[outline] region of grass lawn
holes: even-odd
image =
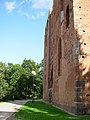
[[[73,116],[68,114],[64,112],[59,109],[56,108],[51,105],[49,105],[43,102],[39,101],[35,101],[34,105],[32,108],[32,103],[30,102],[27,103],[22,107],[21,108],[16,114],[16,120],[90,120],[90,117],[88,116],[85,117],[84,115],[83,117],[77,116]]]
[[[0,104],[6,103],[4,102],[0,102]]]

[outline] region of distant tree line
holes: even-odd
[[[30,59],[29,60],[25,59],[24,59],[22,63],[23,64],[16,64],[10,63],[6,64],[2,62],[0,62],[0,101],[3,100],[21,99],[33,98],[32,97],[33,95],[33,93],[35,98],[41,98],[42,96],[42,89],[43,83],[42,85],[43,75],[43,59],[40,64],[39,64],[34,61]],[[32,71],[35,71],[37,75],[33,76]],[[33,89],[33,78],[34,80],[34,92]]]

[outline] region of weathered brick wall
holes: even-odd
[[[53,11],[49,14],[45,31],[45,36],[44,63],[44,92],[43,96],[44,100],[51,102],[56,105],[57,105],[66,110],[78,114],[85,114],[89,113],[90,109],[89,111],[90,106],[87,110],[87,107],[90,103],[89,93],[90,91],[90,82],[89,77],[90,75],[89,70],[90,62],[86,62],[90,60],[89,51],[90,53],[89,44],[89,37],[90,39],[89,28],[90,24],[89,13],[90,11],[88,6],[90,2],[89,0],[72,0],[63,0],[63,5],[60,0],[54,0]],[[68,14],[69,16],[69,21],[68,18]],[[59,47],[59,43],[60,41],[60,45]],[[69,14],[68,12],[69,9]]]
[[[74,22],[75,26],[74,24],[76,31],[77,29],[77,32],[80,37],[79,41],[80,45],[79,61],[79,70],[80,74],[78,78],[81,80],[85,81],[85,87],[83,90],[82,88],[83,94],[82,96],[83,100],[86,114],[90,114],[90,14],[89,16],[90,12],[90,8],[88,7],[90,3],[90,0],[77,0],[73,2],[74,6]]]
[[[49,73],[50,69],[49,71],[49,23],[47,20],[47,25],[45,31],[45,35],[44,40],[45,38],[44,44],[45,48],[44,46],[44,75],[43,88],[44,93],[43,96],[44,100],[48,101],[48,85]]]
[[[61,10],[60,1],[55,1],[53,8],[53,10],[49,16],[48,19],[48,23],[46,27],[46,32],[45,36],[49,36],[47,37],[45,38],[45,73],[44,77],[46,77],[44,81],[44,99],[48,101],[49,100],[48,95],[49,95],[48,90],[49,89],[48,85],[49,81],[51,78],[51,70],[53,65],[53,78],[52,95],[52,101],[53,103],[63,107],[65,109],[70,109],[73,105],[75,96],[74,91],[75,70],[75,69],[73,57],[73,51],[72,49],[74,40],[73,33],[74,35],[73,14],[73,3],[68,0],[69,1],[64,1],[64,6],[62,12]],[[66,26],[66,9],[68,4],[69,4],[70,14],[70,23],[67,29]],[[58,48],[59,39],[61,39],[62,53],[61,52],[62,56],[60,62],[58,65]],[[60,67],[60,75],[58,75],[58,68]],[[49,35],[46,34],[48,33]],[[47,46],[46,44],[47,42]],[[57,66],[59,65],[61,66]],[[47,41],[46,39],[47,38]]]

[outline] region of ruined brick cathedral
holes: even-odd
[[[44,100],[53,104],[65,110],[66,111],[76,114],[90,114],[90,9],[89,4],[90,6],[90,0],[54,0],[52,10],[50,10],[47,21],[45,31],[44,52],[44,72],[43,93],[43,98]]]

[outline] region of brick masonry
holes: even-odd
[[[90,0],[54,0],[52,10],[49,11],[49,13],[45,30],[44,57],[44,72],[43,93],[43,99],[62,108],[67,111],[76,114],[90,114],[90,29],[89,31],[90,25],[90,17],[89,12],[90,14],[90,8],[87,6],[90,4]]]

